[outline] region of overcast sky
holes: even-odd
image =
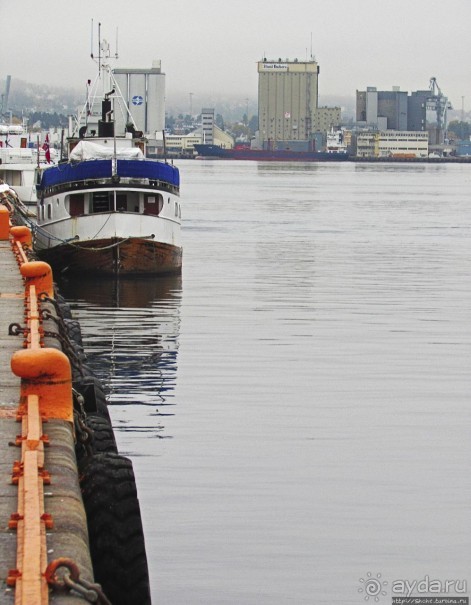
[[[430,77],[435,76],[441,88],[457,109],[461,109],[463,96],[466,109],[471,107],[471,0],[247,0],[76,0],[0,0],[0,22],[2,26],[0,57],[0,80],[7,75],[31,82],[70,86],[80,90],[88,78],[93,79],[97,68],[90,58],[91,20],[102,23],[102,35],[115,46],[116,28],[119,32],[119,57],[115,67],[151,67],[153,59],[161,59],[168,93],[184,92],[198,94],[216,95],[229,93],[252,98],[257,96],[256,62],[264,56],[269,59],[288,58],[306,59],[312,50],[320,66],[320,94],[351,95],[369,85],[385,90],[395,85],[406,91],[428,88]]]

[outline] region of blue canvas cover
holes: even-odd
[[[44,190],[52,186],[69,183],[107,178],[112,178],[112,159],[91,160],[75,163],[65,163],[45,169],[42,175],[39,189]],[[120,177],[127,178],[144,178],[163,181],[178,187],[180,183],[179,178],[179,172],[177,168],[162,162],[147,160],[121,160],[117,159],[117,172]]]
[[[123,160],[117,159],[117,171],[119,176],[131,178],[148,178],[154,180],[160,180],[176,186],[180,185],[179,176],[179,172],[177,168],[168,164],[162,162],[147,160]]]

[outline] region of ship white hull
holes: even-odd
[[[180,236],[180,223],[167,218],[129,213],[112,212],[64,219],[44,224],[36,231],[35,248],[39,256],[51,264],[58,271],[98,273],[111,275],[122,274],[164,274],[175,273],[181,271],[182,254]]]

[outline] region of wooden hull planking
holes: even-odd
[[[180,273],[182,264],[182,248],[146,239],[135,238],[123,239],[114,238],[108,239],[69,243],[38,251],[38,256],[43,260],[49,263],[55,271],[73,273],[108,275],[112,276],[121,275],[164,275]]]

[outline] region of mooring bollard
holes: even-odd
[[[31,394],[39,396],[39,408],[42,416],[49,419],[60,419],[73,422],[72,379],[70,362],[67,356],[61,351],[51,348],[43,348],[41,349],[22,349],[13,353],[11,360],[11,368],[14,374],[21,378],[21,384],[20,407],[26,406],[27,398]]]
[[[0,205],[0,240],[4,241],[9,240],[10,230],[10,214],[8,210],[5,206]]]
[[[37,294],[40,294],[45,291],[50,298],[54,298],[53,275],[51,267],[49,264],[42,261],[32,261],[21,265],[20,270],[21,274],[26,278],[26,286],[35,285]]]
[[[32,249],[32,234],[31,229],[25,226],[14,226],[10,228],[10,232],[14,240],[26,246],[30,249]]]

